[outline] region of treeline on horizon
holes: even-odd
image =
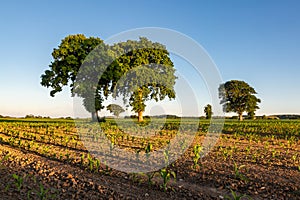
[[[146,119],[155,118],[159,119],[163,118],[170,119],[182,119],[180,118],[187,119],[206,119],[206,117],[204,116],[196,117],[198,116],[187,116],[179,117],[181,116],[166,114],[168,115],[152,115],[154,116],[147,115],[143,117]],[[32,114],[29,114],[24,117],[16,117],[6,116],[0,115],[0,118],[11,118],[30,119],[61,119],[72,120],[75,118],[69,117],[71,116],[65,117],[56,117],[44,116],[38,115],[36,116]],[[300,119],[300,115],[292,114],[286,114],[282,115],[268,115],[256,116],[256,119],[269,119],[273,120],[284,119]],[[138,119],[138,115],[128,115],[130,116],[124,116],[120,118],[129,119]],[[235,116],[226,116],[225,119],[238,119],[238,116],[234,115]],[[109,119],[113,119],[117,117],[112,116],[104,116],[104,118]],[[216,119],[221,118],[225,118],[222,116],[213,116],[212,118]],[[244,115],[244,119],[251,119],[246,115]]]

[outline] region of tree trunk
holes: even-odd
[[[97,122],[98,120],[98,116],[97,112],[92,112],[91,115],[92,116],[92,120],[93,122]]]
[[[243,121],[243,118],[242,113],[238,113],[239,117],[239,121]]]
[[[142,122],[143,120],[143,111],[138,111],[138,122]],[[139,89],[138,92],[139,100],[140,102],[138,103],[142,104],[142,102],[143,94],[141,89]]]
[[[143,111],[139,111],[138,114],[138,122],[142,122],[143,120]]]

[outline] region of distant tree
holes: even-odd
[[[213,112],[212,111],[212,106],[209,104],[207,104],[204,109],[205,115],[206,115],[206,119],[211,119],[212,117]]]
[[[255,96],[256,92],[250,85],[243,81],[235,80],[230,80],[232,81],[228,81],[225,83],[220,85],[219,90],[219,98],[221,99],[220,103],[223,104],[223,108],[225,112],[236,112],[238,115],[240,121],[244,120],[243,119],[243,115],[242,117],[243,112],[254,113],[256,109],[260,108],[256,105],[262,101]]]
[[[106,107],[107,109],[108,110],[112,113],[117,117],[119,117],[120,113],[125,112],[125,111],[120,105],[114,104],[110,104]]]

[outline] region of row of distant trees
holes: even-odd
[[[255,112],[259,107],[256,105],[262,101],[253,94],[256,94],[256,91],[246,83],[243,81],[232,80],[234,81],[229,81],[219,87],[220,98],[222,98],[221,103],[223,103],[223,107],[225,112],[235,112],[238,114],[238,118],[241,122],[243,119],[243,113],[247,111],[248,119],[255,119]],[[117,117],[119,117],[119,114],[125,111],[120,105],[115,104],[111,104],[106,108]],[[211,105],[207,104],[204,108],[204,112],[207,119],[211,119],[213,115],[213,110]],[[268,118],[265,115],[261,118],[266,119]]]
[[[111,112],[111,113],[117,117],[119,117],[120,113],[125,112],[125,110],[119,105],[115,104],[111,104],[107,106],[107,110]],[[29,118],[33,119],[31,118],[40,119],[50,119],[50,117],[48,116],[45,117],[38,115],[29,114],[24,117],[25,118]],[[61,117],[61,119],[72,119],[72,117]],[[0,115],[0,118],[2,118],[4,117]]]
[[[50,119],[50,116],[43,116],[37,115],[29,114],[24,117],[26,119]],[[72,117],[59,117],[59,119],[72,119]]]
[[[29,114],[24,117],[26,118],[35,118],[40,119],[44,118],[45,119],[49,119],[50,117],[49,116],[45,117],[41,116],[40,115],[36,116],[32,114]]]
[[[54,97],[56,93],[61,91],[64,86],[70,86],[72,94],[82,98],[85,109],[90,112],[93,120],[99,120],[98,112],[105,107],[102,102],[110,96],[116,98],[122,96],[126,106],[131,106],[132,110],[138,114],[138,120],[143,122],[143,113],[146,107],[145,101],[153,99],[159,101],[167,98],[174,99],[176,94],[174,88],[176,78],[174,65],[165,46],[159,43],[153,42],[143,37],[138,40],[129,40],[125,42],[121,42],[111,45],[105,44],[100,38],[88,37],[88,38],[81,34],[67,36],[63,39],[58,47],[53,50],[52,54],[53,60],[46,71],[41,76],[41,85],[46,87],[51,88],[50,95]],[[246,112],[253,117],[260,101],[255,95],[257,92],[244,81],[232,80],[220,85],[219,90],[219,96],[225,112],[236,112],[241,120],[243,120],[243,113]],[[113,104],[106,107],[110,112],[117,116],[125,110],[116,104]],[[207,118],[211,118],[213,113],[211,105],[206,105],[205,110]],[[123,77],[128,77],[128,79],[123,79]]]

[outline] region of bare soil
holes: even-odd
[[[0,143],[0,161],[5,155],[10,154],[8,159],[2,161],[0,168],[0,199],[7,199],[128,199],[219,199],[232,198],[231,191],[233,191],[238,195],[247,195],[242,199],[300,199],[300,184],[299,155],[293,162],[291,157],[299,152],[299,142],[290,151],[277,145],[272,145],[266,150],[263,143],[250,143],[240,138],[236,139],[230,136],[223,135],[221,140],[210,153],[199,162],[200,166],[193,170],[192,151],[191,149],[168,168],[176,173],[177,177],[169,182],[167,192],[161,188],[162,180],[159,173],[155,174],[152,185],[148,185],[146,174],[128,174],[114,170],[108,171],[91,172],[86,168],[78,165],[76,161],[71,162],[56,159],[23,149],[10,146],[4,143]],[[16,183],[16,179],[12,177],[12,173],[24,178],[19,189]],[[239,177],[234,169],[234,163],[238,167]],[[227,149],[231,149],[232,155],[225,153]],[[251,150],[245,151],[250,146]],[[271,155],[275,149],[276,153]],[[236,148],[231,147],[235,144]]]

